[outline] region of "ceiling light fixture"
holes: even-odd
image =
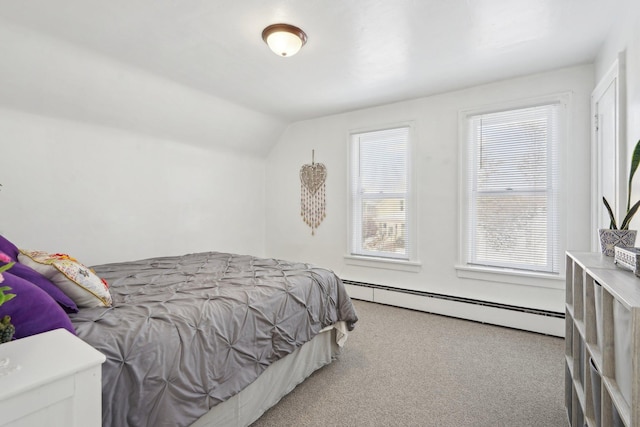
[[[272,51],[278,55],[284,57],[294,56],[307,41],[307,35],[300,28],[287,24],[280,23],[271,25],[265,28],[262,33],[262,37]]]

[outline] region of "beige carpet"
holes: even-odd
[[[338,360],[316,372],[254,423],[253,427],[284,426],[435,426],[439,427],[482,426],[546,427],[565,426],[564,401],[564,339],[360,301],[354,301],[360,319]]]

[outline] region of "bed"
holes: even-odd
[[[94,266],[95,273],[109,284],[112,306],[82,308],[68,315],[78,336],[106,355],[107,359],[103,367],[103,426],[244,426],[250,424],[313,372],[335,359],[357,320],[357,315],[340,279],[331,271],[303,263],[216,252],[207,252]]]

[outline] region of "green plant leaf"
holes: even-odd
[[[640,139],[636,144],[631,160],[630,172],[628,186],[628,196],[627,211],[631,210],[630,209],[630,203],[632,188],[632,182],[634,175],[640,164]]]
[[[615,230],[617,229],[617,226],[613,212],[609,204],[604,196],[603,197],[603,202],[608,212],[610,219],[610,227],[608,228]]]
[[[6,302],[7,302],[12,299],[17,295],[15,294],[4,294],[0,295],[0,306]]]
[[[15,263],[16,262],[11,262],[1,266],[0,267],[0,273],[1,273],[10,269]]]
[[[12,289],[8,286],[4,286],[0,287],[0,305],[10,300],[16,296],[15,294],[6,293],[4,292],[8,291]]]
[[[620,229],[623,230],[627,230],[633,217],[636,213],[640,207],[640,200],[634,204],[632,208],[628,211],[624,219]]]

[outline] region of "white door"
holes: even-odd
[[[593,231],[593,250],[599,250],[598,228],[609,228],[610,219],[602,200],[603,195],[607,200],[614,213],[619,226],[624,216],[627,201],[625,197],[626,185],[625,175],[626,171],[623,166],[624,147],[621,146],[621,124],[620,81],[618,64],[617,62],[598,85],[592,94],[593,140],[593,174],[592,187],[596,190],[593,199],[592,217]]]

